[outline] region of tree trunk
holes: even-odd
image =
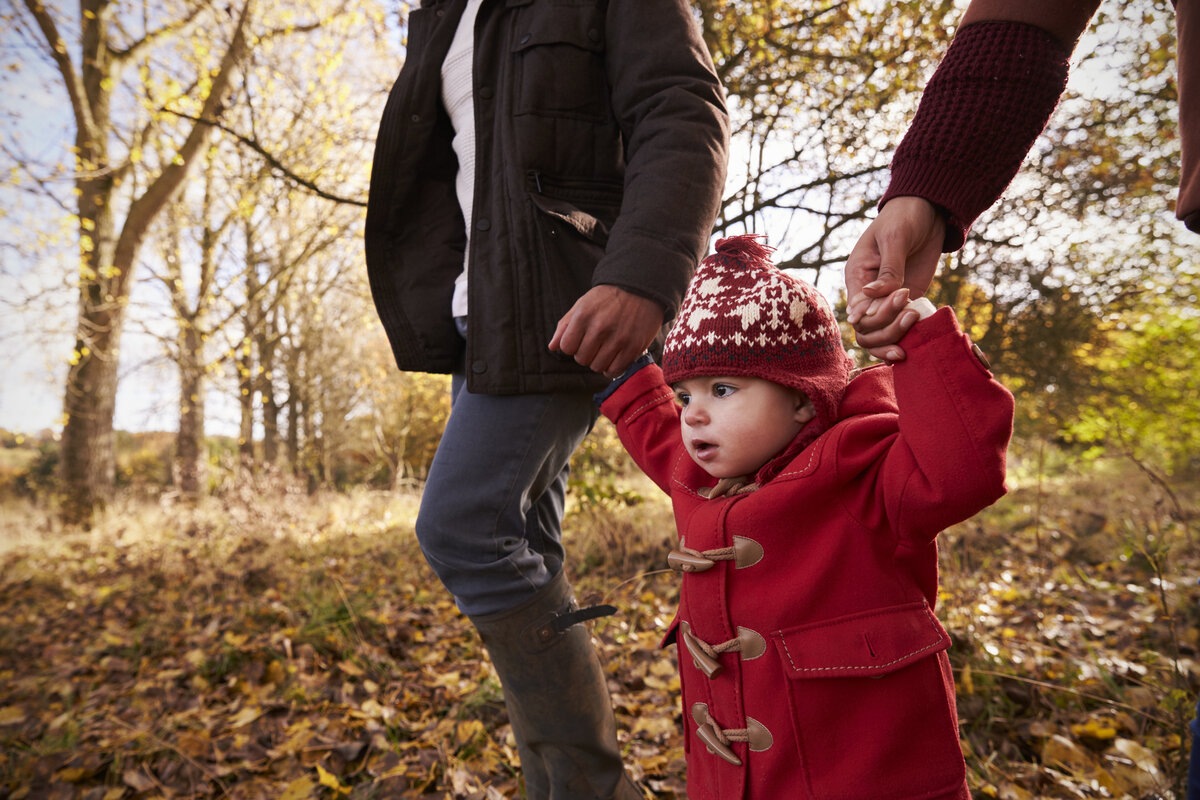
[[[275,465],[278,459],[279,441],[278,430],[279,406],[275,398],[274,381],[277,344],[275,318],[278,314],[273,314],[264,318],[258,346],[261,370],[259,385],[259,390],[262,401],[263,443],[263,460],[269,466]]]
[[[265,371],[262,390],[263,404],[263,460],[269,467],[277,464],[279,457],[279,444],[278,423],[280,408],[274,397],[269,371]]]
[[[207,460],[204,445],[205,421],[205,372],[203,362],[203,345],[199,330],[194,325],[186,325],[181,329],[179,366],[180,384],[180,417],[176,453],[179,490],[185,499],[193,501],[201,496],[207,474]]]
[[[297,393],[295,388],[295,384],[289,377],[289,393],[285,405],[288,424],[286,439],[286,448],[288,467],[293,475],[299,474],[300,469],[299,446],[299,422],[298,417],[299,409]]]
[[[57,66],[70,99],[76,126],[75,144],[80,246],[80,301],[75,350],[64,393],[65,420],[59,473],[63,484],[63,519],[70,524],[90,525],[95,509],[106,501],[115,484],[114,416],[118,373],[118,350],[138,252],[154,219],[181,187],[190,166],[210,137],[211,125],[197,121],[188,132],[174,159],[130,203],[119,232],[113,209],[121,204],[119,187],[132,168],[132,163],[112,164],[107,146],[114,133],[110,110],[112,92],[130,55],[139,51],[137,45],[114,47],[108,37],[109,14],[102,0],[80,0],[80,55],[78,73],[51,10],[39,0],[25,0],[45,39],[47,54]],[[235,69],[246,53],[245,29],[251,8],[248,0],[239,15],[230,43],[211,79],[199,116],[201,120],[217,120]]]
[[[239,461],[244,468],[253,470],[254,466],[254,412],[255,380],[253,375],[254,365],[250,341],[248,336],[243,342],[237,361],[237,367],[239,374],[239,396],[240,414],[239,437]]]
[[[76,362],[70,367],[64,401],[66,420],[63,431],[59,469],[64,491],[61,512],[64,522],[90,528],[94,513],[104,507],[115,483],[114,410],[117,382],[116,335],[110,324],[104,324],[99,333],[88,331],[98,321],[95,315],[81,312],[76,348]]]

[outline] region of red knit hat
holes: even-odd
[[[669,385],[696,376],[747,376],[765,379],[803,392],[813,403],[821,431],[835,423],[838,408],[853,365],[843,346],[841,333],[828,302],[814,287],[777,269],[769,258],[773,249],[759,243],[755,234],[719,239],[715,253],[699,264],[675,323],[665,342],[662,363],[663,374]]]

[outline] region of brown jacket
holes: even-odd
[[[476,21],[473,86],[476,121],[476,173],[468,288],[471,313],[465,357],[468,388],[476,393],[503,394],[598,388],[608,381],[547,348],[558,319],[593,285],[612,284],[661,302],[668,319],[674,315],[695,265],[705,250],[723,190],[729,133],[722,89],[686,0],[485,0]],[[425,0],[410,16],[407,58],[385,105],[376,145],[366,223],[366,259],[373,296],[400,369],[446,373],[463,365],[463,350],[450,313],[453,281],[462,268],[465,232],[453,185],[457,169],[449,117],[442,106],[440,68],[467,0]]]

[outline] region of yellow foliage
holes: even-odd
[[[318,773],[320,785],[332,789],[339,794],[349,794],[351,788],[343,786],[337,777],[323,768],[320,764],[315,766]]]
[[[1104,721],[1094,719],[1090,719],[1085,722],[1071,725],[1070,729],[1073,734],[1081,738],[1104,741],[1115,739],[1117,735],[1117,729]]]

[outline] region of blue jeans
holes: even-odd
[[[512,609],[550,581],[563,568],[562,523],[570,457],[595,422],[598,413],[590,392],[495,396],[466,392],[464,375],[454,374],[452,381],[452,410],[430,468],[416,523],[416,533],[427,561],[454,598],[460,610],[471,617]]]
[[[1200,700],[1196,706],[1196,717],[1189,723],[1192,735],[1192,742],[1187,783],[1187,800],[1200,800]]]

